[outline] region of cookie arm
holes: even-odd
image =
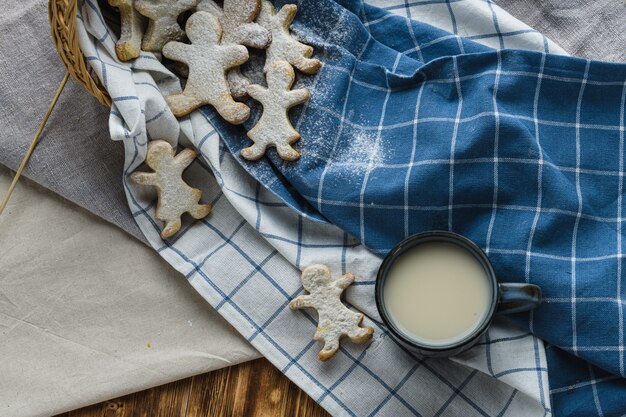
[[[196,158],[196,152],[191,149],[188,148],[183,150],[175,157],[175,164],[177,165],[183,170],[192,163],[195,158]]]
[[[232,34],[234,43],[245,45],[253,48],[262,49],[266,48],[269,44],[271,40],[269,31],[257,23],[246,23],[237,28],[233,36]]]
[[[134,7],[139,13],[153,21],[155,21],[160,17],[158,16],[167,15],[171,6],[170,4],[155,3],[148,0],[134,0],[133,5]]]
[[[287,92],[287,95],[289,102],[290,105],[295,105],[300,104],[304,102],[309,99],[310,95],[309,91],[305,88],[301,88],[303,89],[292,90]]]
[[[152,20],[154,20],[156,16],[155,17],[155,12],[153,7],[146,1],[148,0],[135,0],[134,3],[134,8],[141,14]]]
[[[225,69],[229,69],[242,64],[248,60],[249,56],[248,51],[246,47],[242,45],[229,45],[221,47],[221,55],[220,53],[221,62]]]
[[[289,305],[290,309],[294,310],[304,308],[313,308],[314,306],[311,298],[310,295],[302,295],[297,297],[289,303]]]
[[[156,174],[152,173],[140,172],[135,172],[130,175],[130,181],[135,184],[148,185],[156,185]]]
[[[163,46],[162,51],[163,55],[168,58],[173,60],[182,62],[187,63],[189,62],[189,54],[191,51],[191,45],[186,44],[179,42],[173,41],[169,42]]]
[[[350,273],[347,273],[344,275],[336,281],[335,285],[342,290],[346,288],[354,282],[355,278],[354,274]]]
[[[251,84],[247,86],[246,90],[251,97],[257,99],[257,101],[263,100],[262,99],[263,95],[266,90],[266,88],[256,84]]]
[[[293,4],[285,4],[280,10],[275,17],[281,22],[284,27],[288,30],[288,28],[291,24],[294,19],[297,12],[297,6]]]

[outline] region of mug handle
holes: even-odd
[[[541,302],[542,296],[542,292],[540,287],[534,284],[516,283],[499,283],[498,285],[499,299],[496,312],[498,314],[506,314],[523,312],[531,310],[538,306]]]

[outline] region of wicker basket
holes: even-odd
[[[72,78],[86,89],[91,94],[103,104],[110,107],[112,102],[110,97],[106,91],[91,75],[88,68],[83,54],[79,46],[76,30],[77,0],[49,0],[49,18],[51,26],[52,38],[61,60]]]
[[[54,107],[70,76],[103,104],[110,107],[112,103],[111,98],[103,87],[91,76],[84,56],[79,46],[76,30],[77,0],[49,0],[49,18],[51,26],[52,37],[61,60],[67,71],[57,90],[45,115],[25,155],[22,160],[4,197],[0,202],[0,215],[4,211],[21,175],[24,170],[40,139],[43,130]]]

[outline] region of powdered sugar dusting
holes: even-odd
[[[379,134],[375,129],[365,129],[360,126],[369,126],[371,121],[361,115],[355,118],[354,109],[346,109],[344,129],[340,129],[339,117],[341,117],[341,108],[329,108],[327,103],[339,103],[345,95],[345,89],[336,89],[341,83],[333,82],[330,77],[342,76],[335,72],[322,69],[311,88],[311,101],[307,104],[316,119],[313,123],[304,121],[304,117],[300,118],[297,128],[302,128],[301,132],[307,147],[306,152],[323,159],[332,158],[332,164],[336,166],[349,166],[354,169],[364,171],[368,168],[384,163],[386,154],[377,139]],[[333,147],[337,144],[333,156]]]
[[[338,150],[334,159],[339,163],[348,165],[356,169],[363,170],[382,164],[384,161],[384,152],[380,145],[375,132],[369,132],[362,130],[358,130],[349,139],[342,148]]]
[[[355,17],[346,10],[342,10],[340,16],[332,20],[325,17],[328,16],[336,16],[336,13],[330,13],[326,14],[314,8],[306,8],[302,10],[301,21],[311,21],[316,22],[317,27],[314,29],[302,24],[295,24],[291,27],[296,39],[301,42],[314,44],[315,46],[324,48],[323,53],[329,52],[324,49],[333,49],[338,47],[342,47],[346,43],[356,34],[350,29],[354,26],[348,21]]]
[[[349,30],[355,26],[348,23],[348,21],[350,18],[350,13],[344,8],[339,18],[335,21],[332,29],[329,33],[329,35],[326,39],[326,43],[331,44],[338,45],[342,45],[346,43],[354,34],[352,30]]]

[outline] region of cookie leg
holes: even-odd
[[[168,220],[166,223],[165,227],[162,231],[160,235],[162,239],[166,239],[172,236],[178,232],[180,230],[181,226],[181,221],[179,217],[178,219],[174,220]]]
[[[265,153],[267,147],[265,144],[255,143],[251,146],[241,150],[241,155],[246,159],[254,161],[260,159]]]
[[[247,87],[250,83],[250,80],[245,76],[241,72],[239,66],[229,71],[227,76],[228,80],[229,88],[232,96],[236,99],[245,99],[248,95],[247,91]]]
[[[337,340],[329,340],[331,341],[326,341],[324,346],[322,350],[320,351],[319,356],[320,360],[325,361],[331,358],[336,353],[339,348],[339,341]]]
[[[363,328],[359,327],[354,329],[349,335],[351,341],[358,344],[367,342],[372,336],[375,330],[371,327],[365,327]]]
[[[232,124],[238,125],[244,122],[249,118],[250,112],[250,108],[244,104],[234,101],[231,96],[228,94],[222,96],[212,104],[221,116],[227,121]]]
[[[121,18],[121,32],[120,37],[116,44],[116,52],[119,59],[123,61],[128,61],[139,56],[140,52],[142,37],[143,27],[142,17],[134,8],[132,2],[113,0],[109,0],[109,4],[119,9]]]
[[[172,95],[165,98],[167,102],[174,115],[178,117],[184,116],[190,113],[205,103],[195,97],[184,93]]]
[[[308,75],[314,74],[318,72],[322,65],[320,60],[307,58],[301,56],[294,60],[293,65],[299,70],[304,73]]]
[[[201,219],[205,217],[210,213],[211,209],[211,205],[209,204],[196,204],[189,212],[192,217],[196,219]]]
[[[287,143],[276,146],[277,151],[280,157],[285,160],[292,161],[299,159],[300,155],[300,153],[298,152],[292,147],[288,144],[285,144]]]
[[[321,62],[317,59],[312,59],[310,58],[313,52],[313,48],[308,45],[304,45],[300,44],[290,52],[290,63],[302,72],[309,75],[316,73],[321,67]]]

